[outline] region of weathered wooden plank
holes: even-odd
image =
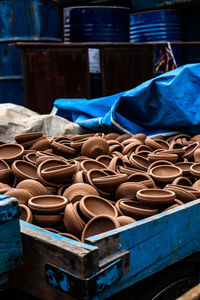
[[[199,284],[193,288],[180,297],[176,299],[179,300],[200,300],[200,284]]]
[[[98,299],[103,299],[149,276],[178,261],[191,254],[200,250],[200,224],[199,220],[200,210],[200,200],[196,200],[171,211],[152,217],[134,224],[127,225],[126,228],[120,228],[111,232],[105,233],[104,237],[97,236],[87,239],[90,243],[99,247],[101,254],[103,252],[100,247],[106,243],[100,241],[111,237],[112,235],[117,236],[122,249],[127,249],[130,253],[130,271],[126,274],[117,283],[108,288],[102,293],[98,295]]]

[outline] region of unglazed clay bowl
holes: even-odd
[[[156,214],[160,211],[156,208],[152,208],[142,203],[135,201],[131,201],[124,200],[119,202],[121,203],[119,204],[120,208],[124,215],[130,216],[131,217],[137,220],[140,219],[145,218]]]
[[[200,177],[200,163],[196,163],[191,166],[190,167],[190,173],[194,176],[199,179]]]
[[[150,171],[153,167],[161,165],[174,165],[170,162],[165,160],[157,160],[159,161],[155,161],[151,163],[147,171],[148,175]]]
[[[106,215],[100,215],[91,219],[86,225],[82,233],[81,237],[81,241],[84,242],[86,238],[102,233],[115,229],[119,227],[120,227],[120,223],[116,220],[116,218]]]
[[[100,162],[96,160],[90,159],[88,159],[81,162],[81,167],[83,171],[87,172],[93,169],[97,169],[101,170],[102,169],[106,169],[107,167],[107,166]]]
[[[9,189],[5,194],[5,195],[9,195],[8,196],[16,198],[20,204],[25,204],[25,205],[27,204],[29,199],[32,198],[32,194],[28,191],[24,189],[11,188],[13,189]]]
[[[15,160],[12,165],[12,170],[14,174],[18,180],[22,180],[29,179],[38,180],[37,169],[34,165],[26,161],[19,160]]]
[[[66,205],[64,213],[64,219],[63,221],[66,228],[69,233],[76,236],[76,237],[80,237],[83,230],[84,226],[82,221],[78,215],[77,212],[72,203],[70,203]]]
[[[152,139],[146,138],[145,141],[145,145],[146,145],[152,149],[152,150],[161,149],[166,149],[159,143],[158,143]]]
[[[28,201],[28,205],[32,211],[40,213],[48,213],[52,214],[63,211],[68,202],[68,201],[65,197],[56,195],[40,195],[42,196],[37,196],[33,197]]]
[[[174,202],[175,197],[175,193],[173,191],[161,189],[142,189],[144,190],[139,190],[136,195],[137,199],[141,202],[147,205],[152,206],[158,207],[164,205],[168,205]]]
[[[28,179],[21,181],[16,187],[16,189],[22,189],[26,190],[34,196],[47,195],[49,192],[46,187],[45,187],[39,182],[35,180],[29,179]]]
[[[81,171],[76,172],[75,176],[74,174],[74,178],[73,182],[74,184],[77,183],[86,183],[86,180],[84,171],[83,170]]]
[[[157,182],[162,183],[168,183],[172,182],[175,178],[182,176],[183,173],[181,168],[178,167],[173,165],[161,165],[151,168],[149,173],[152,178]]]
[[[115,217],[119,216],[118,215],[117,209],[107,200],[102,198],[98,196],[86,196],[82,198],[80,202],[80,209],[82,213],[88,220],[96,216],[101,215],[109,215]]]
[[[25,158],[25,160],[33,164],[36,164],[37,156],[36,157],[36,152],[34,152],[26,154],[24,158]]]
[[[150,161],[147,159],[139,155],[131,154],[129,158],[130,163],[134,168],[139,169],[146,171],[147,171],[150,165]]]
[[[132,134],[128,133],[124,133],[126,134],[121,135],[115,139],[120,142],[120,143],[127,139],[131,138],[132,136]]]
[[[171,210],[180,206],[181,205],[175,204],[172,205],[167,208],[168,209],[163,210],[163,212],[165,212]]]
[[[22,144],[20,143],[24,143],[35,139],[41,138],[43,135],[43,133],[42,132],[29,132],[31,133],[26,133],[19,135],[15,136],[15,140],[16,142]]]
[[[99,196],[99,194],[96,189],[92,186],[88,184],[84,183],[75,183],[70,186],[64,191],[63,196],[67,198],[70,201],[68,202],[74,203],[81,200],[82,198],[83,197],[89,195]]]
[[[126,182],[119,185],[115,192],[115,197],[117,200],[121,198],[123,198],[136,199],[136,195],[137,191],[145,188],[145,185],[139,183],[131,182]]]
[[[112,160],[111,160],[109,165],[108,168],[114,171],[117,171],[117,167],[120,166],[124,166],[124,162],[122,158],[118,156],[114,157],[113,156]]]
[[[197,148],[194,152],[193,154],[194,160],[196,163],[200,162],[200,148]]]
[[[75,155],[77,154],[77,150],[73,148],[69,145],[60,143],[55,141],[53,141],[51,145],[56,154],[59,155],[66,157],[76,156]]]
[[[114,175],[109,175],[101,177],[95,178],[92,180],[94,185],[98,188],[107,192],[114,192],[117,187],[118,186],[122,183],[126,182],[128,178],[128,175],[126,174],[118,174]]]
[[[109,146],[106,139],[99,137],[92,137],[83,143],[81,150],[81,154],[92,158],[95,158],[101,155],[107,155],[109,152]]]
[[[133,182],[142,184],[149,188],[151,188],[155,187],[155,184],[153,180],[148,174],[142,173],[137,172],[137,173],[130,175],[129,176],[127,181],[129,182]]]
[[[182,176],[177,178],[171,183],[174,185],[179,185],[192,186],[192,183],[190,179],[186,177],[182,177]]]
[[[184,203],[186,203],[197,199],[197,198],[194,194],[181,187],[180,186],[168,184],[164,189],[172,191],[176,194],[176,198],[180,200]]]
[[[63,215],[61,214],[43,214],[33,214],[33,223],[38,226],[45,227],[49,227],[58,228],[62,223],[63,219]]]
[[[198,198],[200,197],[200,190],[190,186],[182,185],[176,185],[176,187],[186,190],[188,192],[190,192]]]
[[[9,165],[3,160],[1,158],[0,163],[0,172],[1,170],[10,169]]]
[[[197,150],[199,148],[199,144],[198,142],[194,142],[185,148],[185,152],[183,156],[183,158],[187,158],[189,161],[192,160],[193,160],[193,155],[196,149]]]
[[[190,175],[190,168],[193,164],[193,162],[180,162],[176,163],[176,165],[177,166],[182,169],[183,173],[183,177],[184,176],[188,177],[186,176]]]
[[[82,241],[75,236],[71,234],[67,233],[63,233],[59,232],[59,235],[65,237],[76,241],[80,242]]]
[[[102,155],[100,156],[99,156],[95,159],[98,161],[101,163],[102,163],[106,166],[108,167],[112,159],[112,157],[108,155]]]
[[[66,183],[73,179],[72,178],[76,171],[76,164],[74,163],[70,163],[72,164],[59,166],[54,166],[42,169],[41,171],[41,175],[43,178],[45,180],[49,182],[62,183]]]
[[[25,221],[29,223],[32,223],[33,218],[31,210],[25,205],[21,204],[19,204],[20,209],[21,213],[21,214],[19,218],[20,220]]]
[[[120,223],[120,226],[123,226],[134,223],[135,221],[136,223],[136,220],[130,217],[126,216],[120,216],[115,219]]]
[[[15,178],[13,173],[11,169],[2,169],[4,170],[0,170],[0,182],[3,183],[7,184],[11,186],[13,186],[14,180]]]
[[[160,160],[163,160],[168,161],[174,163],[178,160],[178,156],[177,154],[173,154],[163,151],[162,152],[154,153],[150,153],[148,156],[149,161],[152,162]]]
[[[6,144],[0,145],[0,159],[2,159],[6,162],[9,163],[21,158],[23,158],[22,157],[24,153],[24,147],[19,144],[9,143],[11,144]]]

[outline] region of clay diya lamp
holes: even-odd
[[[101,155],[107,155],[109,152],[109,146],[106,139],[99,137],[91,137],[87,141],[86,140],[82,146],[81,150],[81,154],[95,159],[97,157]]]
[[[126,215],[133,218],[137,220],[152,216],[156,214],[160,211],[156,208],[152,208],[142,203],[135,201],[131,201],[124,200],[120,202],[120,208],[124,215]]]
[[[196,181],[195,182],[192,186],[192,187],[200,190],[200,179]]]
[[[123,216],[124,215],[120,208],[120,202],[124,200],[131,201],[133,201],[128,198],[122,198],[118,200],[115,204],[116,210],[117,208],[118,214],[119,216]]]
[[[0,194],[4,194],[5,193],[9,190],[12,188],[7,184],[3,184],[5,183],[0,182]]]
[[[196,163],[200,162],[200,148],[197,148],[194,152],[193,154],[194,160]]]
[[[117,137],[116,140],[120,142],[120,143],[127,139],[131,138],[132,136],[132,134],[128,133],[124,133],[126,134],[123,134]]]
[[[167,153],[171,153],[179,155],[183,155],[185,153],[185,149],[183,149],[183,145],[180,143],[176,142],[172,142],[169,147],[169,152]]]
[[[60,233],[59,231],[59,235],[65,237],[76,241],[80,242],[82,241],[75,236],[71,234],[67,233]]]
[[[120,143],[124,146],[125,146],[129,144],[134,143],[138,146],[137,147],[140,145],[144,145],[142,144],[144,143],[139,140],[132,137],[129,139],[125,140],[122,142]]]
[[[41,169],[41,175],[44,180],[50,182],[54,182],[59,184],[70,182],[73,178],[74,173],[75,175],[76,169],[76,164],[74,163],[70,163],[72,164],[57,166],[55,166],[44,168]]]
[[[146,172],[141,170],[125,166],[117,166],[117,173],[131,175],[138,172],[142,173],[146,173]]]
[[[38,226],[43,227],[58,228],[62,223],[63,219],[63,215],[61,214],[33,214],[33,223]]]
[[[139,140],[143,143],[144,143],[147,137],[146,135],[142,133],[139,133],[132,136],[132,137]]]
[[[148,158],[148,155],[152,152],[148,151],[139,151],[137,154],[145,158]]]
[[[67,145],[65,145],[55,141],[53,141],[51,145],[52,149],[54,150],[57,155],[62,155],[60,156],[68,157],[75,156],[77,154],[77,150]]]
[[[69,233],[76,236],[76,237],[80,237],[84,227],[83,223],[78,214],[72,203],[69,203],[66,207],[64,213],[64,217],[63,221],[66,228]]]
[[[97,235],[120,227],[120,223],[116,220],[116,218],[106,215],[100,215],[91,219],[86,225],[81,236],[81,241],[83,242],[89,237]]]
[[[33,139],[29,141],[22,143],[21,144],[24,148],[24,149],[28,150],[26,149],[30,149],[31,146],[35,143],[43,139],[43,137],[38,138],[34,139]],[[31,149],[32,152],[33,150],[36,151],[34,149]]]
[[[85,218],[89,220],[94,217],[100,215],[107,215],[115,217],[119,216],[118,215],[117,209],[107,200],[98,196],[86,196],[82,198],[80,202],[80,209]]]
[[[128,175],[126,174],[112,174],[114,175],[109,175],[96,178],[95,178],[92,180],[94,185],[98,188],[107,192],[110,193],[114,192],[117,187],[118,186],[122,183],[126,182],[128,178]]]
[[[11,169],[3,169],[1,170],[0,171],[0,182],[6,184],[10,185],[8,186],[13,186],[14,184],[15,178],[13,173]]]
[[[180,134],[173,136],[167,140],[169,143],[178,142],[182,141],[182,139],[185,139],[186,141],[190,141],[191,138],[192,137],[187,134],[181,133]]]
[[[0,159],[4,160],[5,162],[10,163],[18,159],[22,158],[22,157],[24,153],[24,147],[19,144],[9,143],[11,144],[6,144],[0,145]]]
[[[159,207],[164,205],[168,205],[174,202],[175,197],[175,193],[173,191],[161,189],[142,189],[144,190],[139,190],[136,194],[136,198],[141,202],[148,206],[150,206]]]
[[[126,216],[120,216],[115,219],[120,223],[120,226],[123,226],[134,223],[135,221],[136,223],[136,220],[130,217]]]
[[[41,138],[33,143],[30,148],[32,150],[46,150],[50,148],[50,142],[48,138],[44,137]]]
[[[141,144],[140,142],[136,140],[137,141],[128,144],[123,148],[122,153],[124,155],[129,155],[133,152],[134,152],[138,145],[142,145]]]
[[[98,196],[99,194],[96,189],[92,186],[88,184],[84,183],[76,183],[71,185],[64,191],[63,196],[65,197],[70,201],[68,202],[74,203],[81,200],[84,196],[91,195]]]
[[[164,189],[172,191],[176,194],[176,198],[180,200],[184,203],[186,203],[197,199],[197,198],[194,194],[179,186],[175,185],[168,184]]]
[[[63,211],[68,202],[68,201],[65,197],[56,195],[43,195],[39,196],[36,196],[29,199],[28,204],[29,208],[33,211],[37,213],[41,213],[48,214],[48,213],[52,214]]]
[[[174,185],[181,185],[188,186],[192,186],[192,183],[190,179],[186,177],[179,177],[175,179],[172,183]]]
[[[200,177],[200,163],[196,163],[190,166],[190,173],[194,176],[199,179]]]
[[[149,154],[148,157],[149,161],[152,162],[160,160],[168,161],[172,163],[174,163],[178,160],[178,156],[177,154],[173,154],[169,153],[166,151],[164,151],[160,152],[162,151],[155,153],[154,152]]]
[[[25,157],[25,160],[33,164],[36,164],[37,156],[36,157],[36,152],[32,152],[28,153],[27,155],[25,155],[24,159]]]
[[[121,152],[122,152],[124,147],[120,143],[116,143],[118,141],[115,141],[115,143],[111,145],[109,147],[109,154],[112,155],[112,152],[116,151]],[[109,145],[109,140],[108,143]]]
[[[149,175],[144,173],[138,173],[140,172],[136,173],[131,175],[130,174],[127,181],[129,182],[133,182],[142,184],[146,187],[151,188],[155,187],[155,184],[153,180]]]
[[[110,133],[106,135],[105,134],[105,139],[108,140],[113,140],[117,139],[120,135],[119,133],[112,132]]]
[[[159,143],[158,143],[152,139],[146,138],[145,142],[145,146],[146,145],[153,150],[160,149],[165,149],[165,147]]]
[[[121,198],[123,198],[136,199],[136,195],[137,191],[145,188],[145,185],[140,183],[130,182],[126,182],[121,184],[120,184],[117,188],[115,192],[115,197],[117,200]]]
[[[3,160],[1,158],[0,163],[0,172],[1,170],[10,169],[9,165]]]
[[[190,170],[190,168],[193,164],[193,162],[179,162],[175,164],[177,167],[181,168],[183,172],[183,176],[189,177],[187,176],[191,175]]]
[[[39,179],[37,173],[37,168],[32,163],[25,161],[19,160],[17,160],[13,162],[12,166],[12,170],[14,174],[19,181],[23,180],[28,179],[38,180]]]
[[[19,219],[23,221],[25,221],[29,223],[32,223],[33,218],[31,210],[25,205],[21,204],[19,204],[21,214],[20,215]]]
[[[71,183],[67,184],[65,184],[60,186],[57,191],[57,195],[63,196],[64,191],[70,186],[71,186]]]
[[[85,226],[88,221],[87,217],[86,219],[85,217],[82,213],[80,209],[80,201],[78,201],[73,204],[74,208],[76,211],[77,219],[78,217],[83,226]]]
[[[9,189],[5,194],[5,195],[9,195],[8,196],[16,198],[20,204],[25,204],[25,205],[27,204],[29,199],[32,198],[32,194],[28,191],[24,189],[11,188],[13,189]]]
[[[170,206],[164,210],[162,211],[165,212],[166,212],[175,208],[180,207],[180,205],[176,204],[174,204]]]
[[[81,162],[81,167],[83,171],[87,172],[93,169],[97,169],[101,170],[102,169],[106,169],[107,167],[107,166],[100,162],[92,159],[88,159]]]
[[[117,171],[117,167],[120,166],[124,166],[124,160],[120,157],[116,156],[111,159],[113,160],[111,160],[109,165],[108,168],[114,171]]]
[[[74,185],[76,183],[86,183],[86,180],[84,171],[82,170],[83,171],[79,171],[74,175],[74,179],[73,181]]]
[[[70,146],[78,151],[80,151],[83,144],[87,139],[88,138],[84,138],[74,141],[70,142]]]
[[[199,144],[198,142],[194,142],[185,148],[185,152],[183,156],[183,158],[187,158],[189,161],[193,160],[193,155],[195,151],[199,148]]]
[[[16,189],[22,189],[27,190],[30,194],[31,192],[32,196],[47,195],[48,193],[48,191],[46,187],[45,187],[39,182],[35,180],[29,179],[28,179],[21,181],[16,187]]]
[[[106,166],[108,167],[112,159],[112,157],[108,155],[100,155],[102,156],[98,156],[96,160],[101,163],[102,163]]]
[[[155,142],[160,145],[163,149],[168,150],[170,145],[169,144],[168,142],[162,139],[155,138],[153,139],[154,141]]]
[[[137,155],[131,154],[129,158],[129,159],[131,166],[137,169],[144,170],[142,171],[147,171],[150,165],[150,161],[147,159],[139,155]]]
[[[178,167],[173,165],[158,165],[160,166],[156,166],[151,169],[150,170],[149,175],[157,182],[163,184],[170,183],[176,178],[182,176],[183,172],[181,171],[183,170]]]
[[[152,168],[156,166],[163,165],[174,165],[170,162],[165,160],[157,160],[159,161],[155,161],[151,163],[147,171],[148,174]]]
[[[190,192],[198,198],[200,197],[200,190],[190,186],[178,185],[176,185],[176,186],[185,190],[188,192]]]
[[[36,139],[40,138],[44,135],[43,134],[42,132],[29,132],[31,133],[26,133],[19,135],[15,136],[15,141],[20,144],[23,143]]]
[[[152,149],[149,147],[145,145],[139,145],[135,150],[135,154],[137,154],[142,151],[145,151],[152,152]]]

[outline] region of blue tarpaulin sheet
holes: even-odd
[[[55,107],[58,109],[57,114],[83,126],[96,131],[109,131],[130,132],[134,134],[139,132],[143,132],[147,134],[152,134],[160,132],[177,131],[191,132],[195,134],[200,132],[200,64],[188,64],[149,80],[130,90],[110,96],[90,100],[84,99],[59,99],[54,102]]]

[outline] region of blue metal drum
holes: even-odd
[[[59,13],[59,4],[53,1],[39,0],[4,0],[0,2],[0,103],[12,102],[13,103],[23,105],[24,103],[23,86],[21,65],[20,50],[15,47],[12,43],[19,42],[61,42]]]
[[[181,35],[180,16],[178,11],[174,10],[160,10],[158,11],[153,11],[134,14],[130,15],[130,42],[155,42],[176,41],[181,41]]]
[[[84,7],[73,7],[64,9],[64,41],[67,42],[125,42],[129,42],[129,9],[125,8],[117,7],[86,6]]]

